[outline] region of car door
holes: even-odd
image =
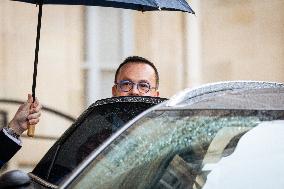
[[[89,154],[99,146],[122,126],[140,113],[149,108],[166,100],[165,98],[151,97],[115,97],[111,98],[100,100],[90,106],[58,140],[37,165],[30,175],[34,182],[36,188],[43,186],[50,188],[56,188],[59,183],[67,176],[71,173],[73,169],[79,165]]]

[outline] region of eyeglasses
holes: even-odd
[[[119,87],[120,90],[124,92],[128,92],[132,90],[134,86],[135,85],[136,85],[138,90],[140,93],[144,93],[144,94],[149,92],[152,89],[157,89],[154,87],[151,88],[151,85],[148,83],[144,81],[136,83],[133,82],[128,80],[123,80],[118,83],[115,84]]]

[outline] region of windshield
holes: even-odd
[[[210,173],[212,166],[218,162],[221,158],[232,154],[239,140],[246,132],[264,121],[268,121],[280,119],[284,119],[284,111],[263,111],[241,110],[157,110],[138,121],[121,135],[98,156],[72,185],[76,188],[195,188],[202,188],[206,181],[206,177]]]

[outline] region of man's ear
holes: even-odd
[[[159,94],[160,96],[158,89],[156,92],[157,97],[159,97]]]
[[[151,91],[151,96],[154,97],[159,97],[159,91],[157,90],[152,92]]]
[[[113,85],[112,90],[112,95],[113,97],[117,96],[117,92],[116,89],[117,91],[116,85]]]

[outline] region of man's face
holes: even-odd
[[[159,92],[155,89],[151,89],[146,93],[142,93],[142,92],[138,90],[137,85],[139,83],[147,83],[149,84],[151,88],[156,88],[156,81],[155,72],[153,68],[150,65],[142,63],[137,63],[131,64],[133,63],[128,63],[121,67],[121,68],[118,73],[116,82],[119,83],[122,81],[128,81],[137,84],[133,86],[132,90],[128,91],[129,92],[122,91],[118,85],[114,85],[112,88],[112,95],[115,96],[150,96],[157,97],[159,96]]]

